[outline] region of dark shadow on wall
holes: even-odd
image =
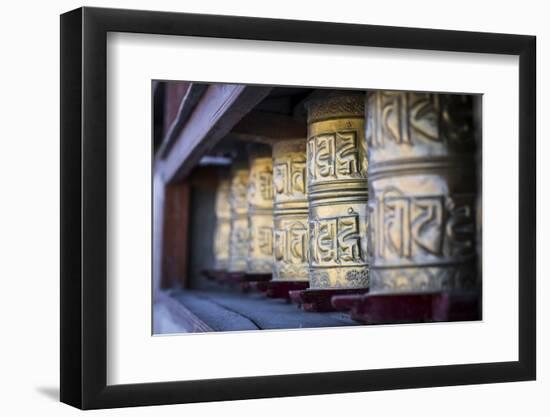
[[[191,192],[189,252],[189,263],[188,267],[190,288],[202,289],[217,288],[213,282],[207,280],[200,272],[206,269],[211,269],[214,267],[213,238],[215,226],[215,201],[216,191],[215,187],[197,185],[192,187]]]

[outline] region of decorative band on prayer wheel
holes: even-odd
[[[306,105],[308,112],[307,173],[307,194],[309,205],[309,280],[311,289],[364,288],[368,287],[369,279],[367,257],[367,203],[368,195],[367,172],[367,154],[365,136],[364,101],[365,97],[364,93],[329,93],[322,97],[310,100]]]
[[[237,160],[233,165],[231,179],[230,199],[231,213],[231,233],[229,253],[229,266],[228,270],[231,272],[245,272],[247,267],[248,245],[248,206],[247,193],[249,174],[247,164]]]
[[[274,254],[273,281],[308,281],[308,204],[306,192],[306,138],[301,139],[279,140],[273,144],[274,226]]]
[[[389,293],[402,292],[426,292],[467,288],[476,285],[476,199],[477,195],[476,176],[476,142],[473,119],[473,96],[439,94],[391,92],[368,92],[366,109],[367,125],[366,135],[369,149],[369,260],[371,268],[371,292]]]
[[[216,223],[214,242],[215,270],[227,270],[229,265],[229,254],[231,230],[231,217],[230,194],[230,181],[226,179],[220,181],[217,188],[215,205]]]
[[[271,147],[264,145],[254,145],[249,147],[249,162],[250,170],[248,188],[248,217],[249,221],[248,250],[246,272],[252,274],[272,273],[273,259],[273,182]]]

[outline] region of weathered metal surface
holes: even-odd
[[[231,233],[229,253],[229,263],[228,270],[231,272],[245,272],[247,267],[248,245],[248,207],[247,192],[249,175],[249,171],[246,162],[236,161],[232,168],[230,196],[231,216]]]
[[[366,109],[367,123],[366,135],[369,151],[369,225],[370,245],[369,260],[371,268],[371,292],[381,293],[437,291],[468,288],[476,285],[476,143],[473,125],[473,96],[441,94],[394,92],[368,92]]]
[[[250,170],[247,195],[248,203],[248,250],[246,266],[246,272],[250,274],[272,273],[273,257],[273,181],[271,148],[263,145],[249,146],[250,159],[249,160]]]
[[[309,273],[310,287],[314,289],[359,288],[368,288],[369,280],[367,257],[367,203],[368,195],[367,172],[367,154],[365,136],[364,101],[365,93],[341,92],[332,92],[305,103],[308,111],[307,176],[307,195],[309,203],[309,236],[310,242]]]
[[[216,270],[227,270],[229,265],[229,257],[231,233],[231,211],[230,196],[231,182],[227,179],[222,179],[219,183],[216,193],[215,214],[216,212],[216,226],[214,238],[214,245],[215,267]]]
[[[309,268],[308,263],[309,254],[308,241],[308,204],[306,192],[306,138],[279,140],[273,144],[274,225],[274,254],[273,281],[308,281]]]

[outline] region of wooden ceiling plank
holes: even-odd
[[[174,182],[184,178],[199,161],[202,156],[207,152],[221,139],[247,114],[261,101],[268,95],[272,88],[268,87],[227,84],[215,84],[208,87],[183,126],[162,164],[163,177],[166,182]]]

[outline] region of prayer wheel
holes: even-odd
[[[356,92],[329,92],[309,100],[306,104],[308,116],[307,163],[307,195],[309,206],[309,281],[311,289],[344,289],[367,288],[369,284],[369,276],[367,258],[367,206],[368,194],[367,171],[367,153],[365,135],[364,93]]]
[[[217,187],[215,204],[216,224],[214,239],[215,270],[227,270],[229,265],[229,254],[231,231],[231,216],[230,193],[230,181],[226,179],[221,179]]]
[[[366,135],[369,151],[369,237],[370,289],[371,293],[429,292],[470,288],[476,285],[477,252],[476,209],[477,188],[476,165],[476,136],[473,125],[473,96],[425,93],[376,91],[367,93],[366,112],[367,124]]]
[[[279,140],[273,144],[273,174],[274,196],[274,250],[273,281],[300,281],[307,282],[309,270],[308,260],[309,256],[308,239],[308,204],[306,190],[306,138]]]
[[[231,231],[229,253],[229,272],[246,272],[248,252],[248,207],[247,192],[249,176],[249,171],[246,162],[240,161],[235,161],[232,168],[230,192],[231,222]]]
[[[248,248],[246,264],[246,274],[271,274],[273,263],[273,182],[271,147],[264,145],[251,145],[249,149],[249,164],[250,168],[247,194],[248,204]]]

